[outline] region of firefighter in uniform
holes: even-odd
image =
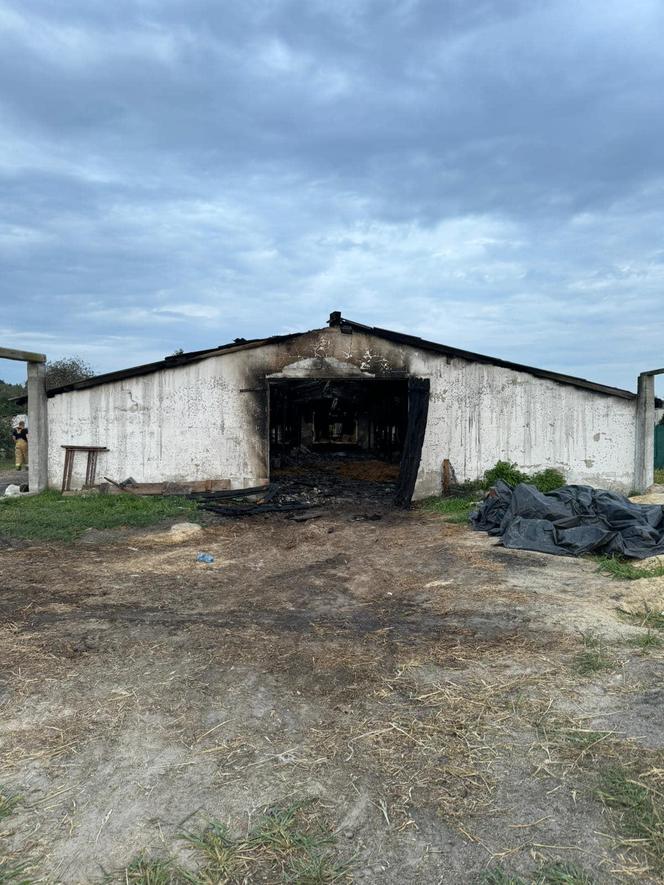
[[[15,429],[12,430],[12,434],[15,444],[15,462],[17,470],[21,470],[23,466],[27,467],[28,453],[28,432],[23,421],[20,421]]]

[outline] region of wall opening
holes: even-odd
[[[270,382],[270,473],[273,480],[297,477],[303,482],[325,483],[332,495],[344,497],[382,491],[387,495],[393,495],[399,479],[400,464],[407,436],[409,392],[407,380],[382,380],[290,379]]]

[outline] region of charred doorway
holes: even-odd
[[[275,381],[270,384],[270,458],[271,478],[278,481],[289,481],[319,489],[328,497],[393,497],[399,481],[400,466],[408,438],[409,385],[407,380],[365,380],[303,379]]]

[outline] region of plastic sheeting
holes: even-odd
[[[491,494],[470,516],[472,527],[500,537],[504,547],[537,551],[558,555],[575,556],[587,553],[615,555],[638,559],[664,553],[664,507],[657,505],[639,505],[616,493],[580,485],[569,485],[545,494],[528,484],[519,484],[514,488],[502,481],[498,481]]]

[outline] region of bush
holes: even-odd
[[[552,491],[565,485],[565,478],[561,472],[553,468],[548,468],[545,470],[534,474],[529,478],[523,481],[529,482],[536,486],[538,490],[544,493]]]
[[[534,474],[528,474],[521,471],[516,464],[505,461],[498,461],[495,466],[484,473],[483,486],[486,490],[496,484],[497,480],[502,480],[512,486],[522,483],[528,483],[534,485],[539,491],[546,493],[565,485],[565,478],[561,472],[553,468],[549,468]]]
[[[528,481],[528,476],[519,470],[516,464],[505,461],[498,461],[495,466],[485,472],[483,485],[486,490],[497,483],[498,480],[502,480],[513,486]]]

